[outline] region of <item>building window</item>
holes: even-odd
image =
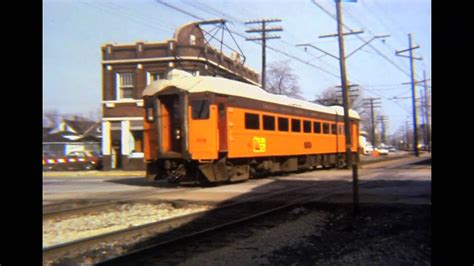
[[[208,119],[210,115],[210,104],[208,100],[196,100],[191,102],[192,112],[192,119],[197,119],[201,120],[204,119]]]
[[[196,45],[196,36],[194,35],[190,35],[190,45]]]
[[[330,128],[329,123],[323,123],[323,134],[329,134],[330,132],[329,133]]]
[[[291,131],[294,132],[301,132],[301,120],[297,119],[291,119]]]
[[[131,99],[133,98],[134,78],[134,74],[132,73],[119,73],[118,76],[118,84],[117,99]]]
[[[311,133],[311,122],[309,121],[305,121],[307,120],[303,121],[303,131],[306,133]]]
[[[131,130],[131,133],[132,141],[130,142],[131,146],[131,153],[143,153],[144,148],[143,147],[144,143],[143,142],[143,130]]]
[[[278,117],[278,130],[281,131],[288,131],[289,129],[289,122],[288,118],[286,118]]]
[[[331,134],[336,135],[337,133],[337,128],[336,124],[331,124]]]
[[[245,113],[245,128],[248,129],[259,129],[259,115],[257,114]]]
[[[272,116],[263,115],[263,129],[266,130],[275,130],[275,118],[276,117]]]
[[[165,73],[155,72],[147,72],[147,85],[149,85],[153,82],[159,80],[166,79]]]
[[[314,133],[316,133],[320,134],[321,132],[321,123],[319,122],[313,122]]]

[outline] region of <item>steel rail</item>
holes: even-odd
[[[128,261],[135,261],[135,259],[142,258],[147,253],[151,253],[154,251],[165,248],[165,247],[185,240],[190,241],[196,237],[202,236],[206,234],[211,233],[250,221],[299,205],[313,201],[320,201],[331,196],[346,192],[351,190],[350,183],[342,183],[338,189],[332,190],[329,192],[323,193],[317,196],[313,195],[304,196],[277,207],[272,208],[237,219],[204,229],[176,238],[160,242],[138,249],[132,251],[125,254],[121,255],[96,263],[98,265],[113,265],[126,263]],[[372,182],[372,180],[364,180],[360,182],[361,187],[368,183]],[[416,158],[410,163],[427,160],[422,158]],[[304,189],[308,189],[316,186],[317,185],[301,188]]]
[[[110,202],[115,199],[105,199],[97,198],[95,204],[82,204],[80,201],[76,202],[72,201],[58,203],[45,205],[43,207],[43,220],[48,219],[56,218],[63,215],[68,216],[85,213],[89,212],[94,211],[95,208],[100,209],[119,204],[132,203],[138,202],[141,200],[146,200],[158,195],[168,194],[186,191],[192,191],[200,189],[198,188],[180,188],[171,191],[159,192],[155,190],[139,191],[130,192],[117,195],[124,199],[118,201]],[[75,205],[81,204],[83,205],[79,207],[68,208],[62,209],[57,206],[62,206]],[[53,208],[58,210],[48,211],[44,209],[53,209]]]
[[[43,259],[46,260],[55,258],[59,258],[68,253],[79,250],[83,248],[89,248],[95,244],[125,238],[136,237],[145,234],[165,233],[164,229],[172,229],[192,221],[197,218],[206,214],[206,213],[224,210],[259,199],[269,199],[273,197],[301,190],[307,190],[321,185],[319,184],[309,186],[293,188],[281,191],[272,192],[245,198],[239,201],[217,207],[210,210],[202,211],[138,226],[115,231],[82,239],[47,247],[43,249]],[[187,236],[183,236],[173,240],[168,240],[164,242],[156,244],[152,246],[130,252],[131,255],[161,245],[169,244],[176,241],[199,235],[206,232],[210,232],[224,227],[243,222],[286,208],[296,205],[308,200],[321,200],[327,197],[350,189],[350,182],[340,184],[344,188],[336,189],[331,189],[331,191],[318,196],[312,195],[297,199],[278,207],[248,216],[244,217],[216,226],[193,233]],[[106,262],[114,260],[114,258],[103,261]],[[117,257],[128,256],[128,253]],[[362,185],[369,181],[362,181],[361,184]]]
[[[43,259],[57,258],[72,251],[78,250],[89,247],[95,244],[114,240],[125,237],[130,237],[142,235],[148,233],[164,233],[159,230],[176,227],[189,222],[211,211],[220,211],[235,207],[253,201],[271,198],[301,190],[307,190],[319,186],[319,184],[314,185],[294,188],[247,197],[241,200],[213,208],[212,210],[201,211],[185,215],[163,220],[130,228],[115,231],[90,237],[43,248]]]
[[[57,206],[64,206],[78,204],[82,204],[79,202],[70,201],[66,202],[56,203],[45,205],[43,207],[43,220],[57,218],[61,216],[69,216],[91,212],[97,210],[101,210],[108,207],[113,205],[126,203],[132,201],[122,202],[115,202],[113,203],[109,200],[105,200],[105,203],[101,202],[98,204],[89,204],[85,203],[86,206],[82,206],[75,208],[67,208],[62,210],[48,211],[44,210],[48,208],[52,208],[61,209]],[[187,191],[193,191],[199,188],[192,188],[188,189],[180,189],[166,192],[158,193],[155,191],[142,191],[126,193],[125,196],[132,196],[136,195],[141,196],[136,199],[146,199],[155,196],[159,194],[166,194],[180,192],[184,190]],[[407,154],[403,155],[399,155],[394,157],[382,157],[379,159],[368,161],[362,161],[358,164],[362,166],[382,162],[404,158],[410,156]],[[147,194],[144,196],[143,194]]]
[[[350,187],[340,189],[323,194],[317,197],[313,195],[302,197],[280,206],[256,213],[237,219],[215,226],[214,226],[176,238],[164,241],[129,252],[125,254],[121,255],[96,263],[96,265],[113,265],[117,263],[129,260],[132,260],[136,257],[141,257],[145,253],[179,242],[185,240],[192,240],[193,238],[224,229],[260,218],[266,215],[272,214],[310,201],[321,200],[334,194],[340,193],[349,190]],[[347,186],[350,184],[342,184]],[[309,187],[305,187],[307,190]]]

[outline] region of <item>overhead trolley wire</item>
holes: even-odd
[[[99,2],[94,2],[94,4],[87,2],[79,1],[81,4],[101,10],[109,13],[127,18],[134,22],[143,26],[149,27],[155,29],[163,30],[173,32],[175,31],[169,28],[165,27],[163,27],[158,25],[152,24],[142,19],[138,19],[135,17],[126,14],[122,12],[114,12],[117,10],[111,10],[111,7],[103,7],[105,6],[99,4]]]
[[[381,52],[371,44],[369,42],[368,46],[372,48],[375,52],[386,60],[392,65],[405,74],[409,77],[411,77],[410,73],[399,66],[393,61]],[[335,15],[331,14],[331,12],[330,12],[321,5],[319,4],[314,0],[310,1],[315,5],[317,6],[324,12],[332,18],[337,21],[337,19]],[[354,36],[356,37],[365,43],[365,42],[368,42],[361,37],[357,35]],[[352,31],[352,29],[347,26],[343,23],[343,27],[350,31]]]
[[[267,44],[267,48],[273,51],[295,60],[304,64],[308,65],[321,71],[335,78],[339,79],[339,75],[337,75],[309,62],[301,59],[295,56],[283,51],[268,45]],[[166,3],[161,0],[156,0],[157,3],[162,4],[170,8],[192,17],[201,20],[205,20],[204,18],[200,17],[182,9],[168,3]],[[230,32],[244,39],[248,38],[244,35],[238,32],[229,29]],[[258,41],[254,43],[259,43]]]

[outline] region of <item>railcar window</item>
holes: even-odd
[[[337,133],[337,125],[335,124],[331,124],[331,134],[332,134],[336,135]]]
[[[301,132],[301,120],[297,119],[291,119],[291,131],[294,132]]]
[[[248,129],[259,129],[259,115],[257,114],[245,113],[245,128]]]
[[[321,123],[319,122],[313,122],[313,125],[314,133],[316,133],[320,134],[321,132]]]
[[[341,134],[342,136],[343,132],[343,126],[341,125],[339,125],[339,134]]]
[[[263,115],[263,129],[266,130],[275,130],[275,118],[276,117],[272,116]]]
[[[289,122],[288,118],[286,118],[278,117],[278,130],[281,131],[288,131],[289,129]]]
[[[210,107],[209,109],[210,104],[208,100],[196,100],[191,102],[192,108],[192,119],[209,119],[210,111]]]
[[[329,134],[329,123],[323,123],[323,134]]]
[[[306,133],[311,133],[311,122],[309,121],[305,121],[307,120],[303,121],[303,131]]]

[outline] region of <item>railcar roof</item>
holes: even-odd
[[[329,107],[301,100],[291,98],[286,96],[273,94],[267,92],[257,86],[237,81],[219,77],[205,76],[193,76],[187,73],[183,75],[183,71],[171,73],[168,75],[168,79],[155,81],[148,85],[143,92],[143,96],[151,96],[159,92],[168,88],[175,87],[179,89],[185,90],[191,93],[202,92],[212,92],[226,95],[237,96],[252,99],[310,110],[331,114],[337,114],[343,116],[344,112],[342,106],[333,106]],[[361,119],[356,111],[350,109],[349,113],[351,118]]]

